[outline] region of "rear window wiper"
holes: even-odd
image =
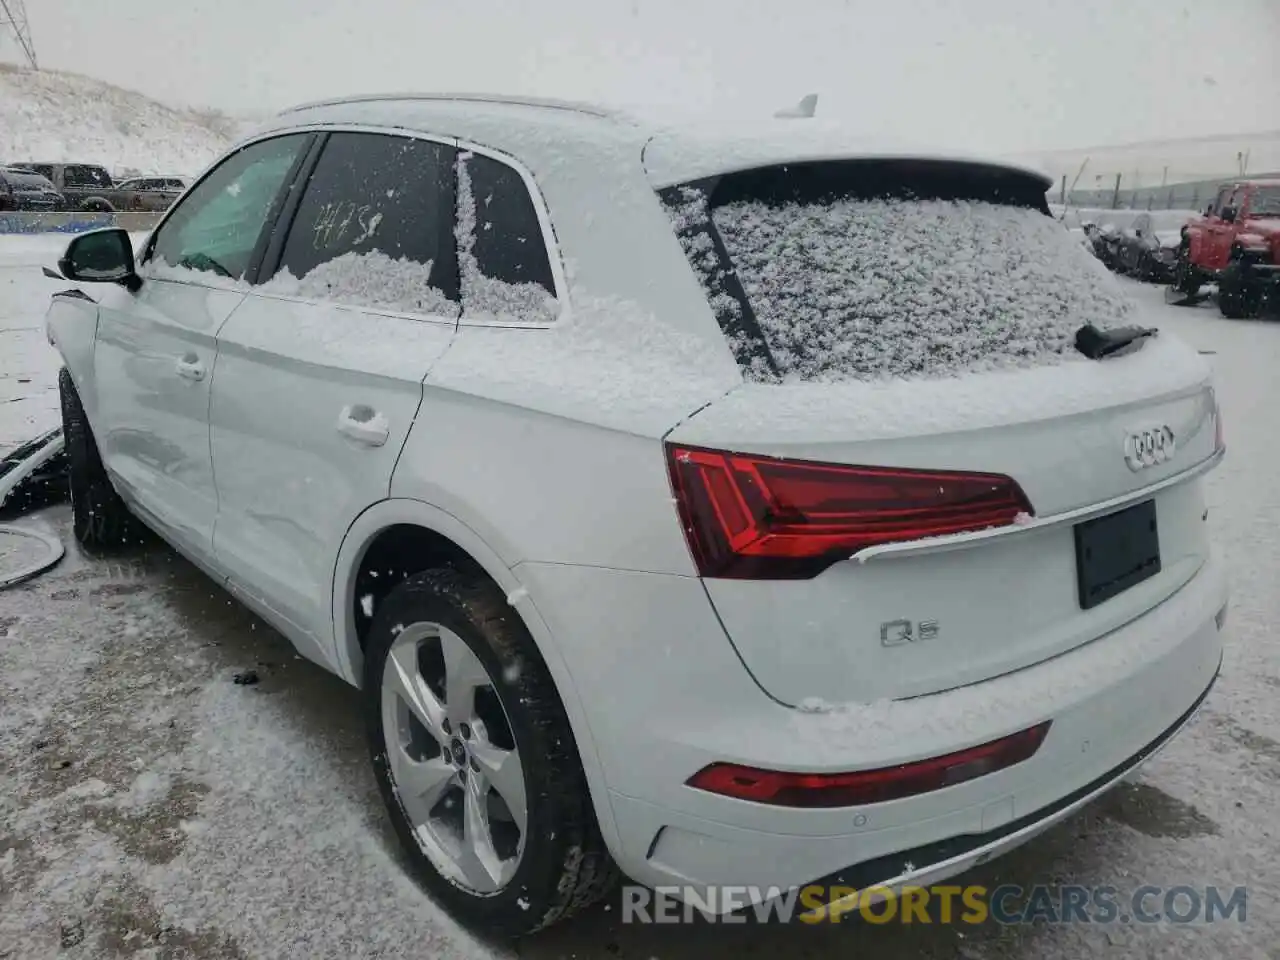
[[[1104,330],[1100,330],[1092,324],[1086,324],[1077,331],[1075,341],[1076,349],[1089,358],[1099,360],[1114,356],[1127,354],[1141,348],[1147,339],[1158,335],[1158,329],[1133,326]]]

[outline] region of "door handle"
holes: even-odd
[[[205,365],[197,356],[189,354],[178,359],[175,366],[177,374],[186,379],[194,381],[202,381],[206,373]]]
[[[339,416],[336,426],[340,433],[362,444],[373,447],[380,447],[387,442],[389,435],[389,427],[385,417],[368,405],[358,404],[344,406]]]

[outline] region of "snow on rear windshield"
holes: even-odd
[[[1089,322],[1103,328],[1129,321],[1131,305],[1104,270],[1059,223],[1035,209],[977,200],[856,199],[770,204],[746,199],[712,208],[711,215],[783,381],[838,380],[949,374],[986,368],[1029,366],[1079,358],[1073,344],[1076,329]],[[751,379],[767,379],[756,364],[744,371]]]

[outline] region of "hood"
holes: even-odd
[[[11,186],[16,193],[33,193],[56,192],[53,184],[41,175],[12,172],[4,172],[4,178]]]
[[[1271,216],[1267,217],[1247,217],[1245,223],[1240,234],[1252,234],[1267,237],[1269,241],[1273,241],[1280,236],[1280,217]]]

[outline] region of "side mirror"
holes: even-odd
[[[122,284],[132,292],[141,287],[141,280],[136,274],[132,243],[126,230],[118,228],[107,228],[83,233],[71,240],[58,264],[62,276],[69,280],[85,282],[106,282]]]
[[[1221,213],[1221,218],[1224,222],[1231,223],[1235,223],[1237,216],[1237,210],[1233,207],[1225,207]]]
[[[1213,204],[1211,203],[1205,208],[1204,215],[1208,217],[1212,216],[1213,212]]]

